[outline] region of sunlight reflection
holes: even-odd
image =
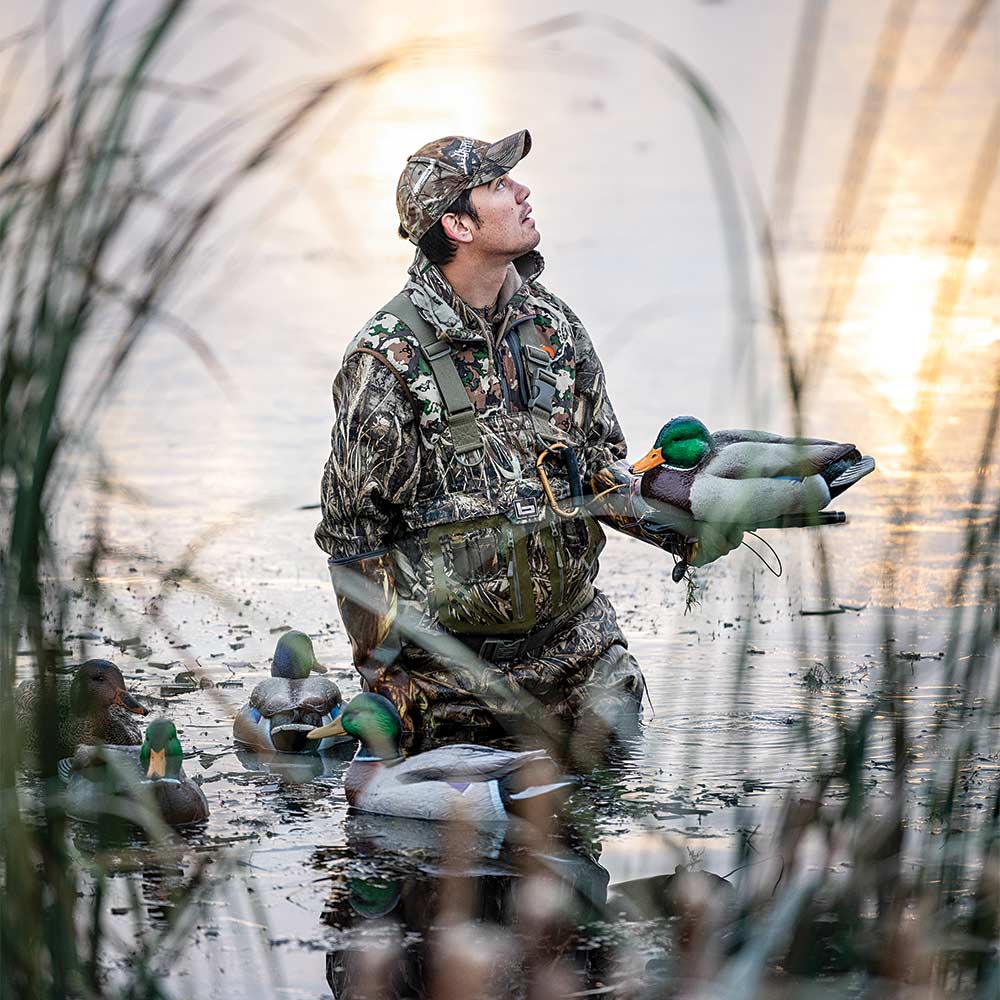
[[[878,379],[885,397],[901,414],[913,410],[920,388],[919,376],[922,360],[927,350],[934,322],[933,310],[940,280],[948,264],[948,255],[943,253],[875,253],[866,260],[859,280],[858,297],[863,304],[864,326],[853,324],[858,334],[859,362]],[[967,271],[968,278],[979,278],[990,267],[986,256],[976,255],[969,260]]]

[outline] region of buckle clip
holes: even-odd
[[[489,638],[483,641],[479,649],[479,656],[484,659],[496,662],[516,660],[520,654],[521,640],[509,640]]]

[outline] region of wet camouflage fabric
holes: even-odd
[[[530,133],[523,130],[493,143],[457,136],[448,136],[428,143],[409,157],[398,181],[396,200],[400,222],[414,244],[443,216],[461,193],[506,173],[529,152],[531,145]]]
[[[510,269],[494,328],[457,297],[438,269],[418,253],[406,289],[416,307],[453,347],[457,367],[475,409],[486,453],[479,464],[464,465],[455,452],[437,387],[413,334],[393,316],[378,312],[351,343],[334,384],[335,419],[322,487],[323,518],[316,532],[317,544],[334,558],[343,559],[389,549],[400,600],[451,631],[488,635],[525,632],[519,625],[531,612],[540,626],[591,588],[604,536],[593,518],[559,519],[545,508],[534,462],[543,446],[525,404],[525,387],[519,377],[517,326],[532,319],[558,376],[550,436],[573,444],[584,480],[625,455],[625,440],[606,393],[604,374],[589,337],[573,312],[536,281],[544,263],[534,252]],[[406,642],[399,659],[390,667],[372,665],[368,685],[397,702],[409,730],[413,711],[429,722],[453,721],[472,724],[508,710],[526,694],[540,713],[571,715],[595,659],[613,643],[624,641],[609,603],[600,593],[527,661],[491,667],[491,684]],[[514,525],[507,516],[519,500],[546,512],[535,525]],[[557,498],[566,499],[571,492],[564,466],[556,461],[546,469]],[[529,586],[518,607],[519,573],[527,574]]]

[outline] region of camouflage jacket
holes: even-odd
[[[624,642],[608,600],[591,588],[605,536],[593,517],[559,518],[545,505],[535,462],[544,445],[526,405],[527,389],[517,329],[533,321],[557,379],[549,435],[573,445],[583,481],[626,454],[625,439],[606,393],[604,372],[586,331],[573,311],[537,281],[544,261],[534,252],[512,264],[491,319],[461,301],[440,271],[418,252],[404,290],[418,311],[451,347],[456,366],[475,411],[486,451],[480,461],[464,464],[454,450],[438,387],[416,338],[401,320],[383,311],[376,313],[350,344],[332,390],[336,413],[321,493],[323,516],[315,534],[318,545],[336,561],[382,551],[390,551],[400,599],[456,634],[517,636],[564,613],[566,622],[530,660],[496,668],[497,676],[479,682],[412,645],[404,645],[400,666],[423,710],[474,723],[484,701],[496,712],[496,680],[531,696],[548,711],[572,711],[573,693],[587,680],[592,663],[612,642]],[[570,495],[570,481],[562,461],[546,464],[554,494],[562,500]],[[515,509],[539,512],[537,519],[517,523]]]

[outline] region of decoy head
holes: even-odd
[[[652,448],[643,458],[632,466],[633,473],[644,473],[663,464],[673,467],[687,469],[694,468],[711,449],[711,435],[706,426],[699,420],[691,416],[680,416],[674,418],[661,428]]]
[[[327,736],[348,734],[359,740],[362,746],[357,759],[384,760],[396,760],[400,755],[399,745],[402,732],[402,721],[398,711],[390,700],[380,695],[366,692],[358,695],[345,707],[339,716],[326,726],[316,728],[307,734],[309,739],[321,739]]]
[[[165,718],[159,718],[152,721],[147,728],[144,741],[140,750],[140,759],[149,779],[154,780],[162,778],[178,778],[183,757],[183,753],[174,723]]]
[[[70,701],[73,712],[79,715],[88,715],[105,711],[113,705],[139,715],[148,715],[148,710],[135,699],[128,691],[119,668],[112,661],[97,659],[87,661],[78,667],[72,682],[70,692]]]
[[[276,646],[271,667],[271,676],[289,679],[303,679],[308,677],[312,671],[326,673],[327,668],[316,660],[312,642],[307,634],[292,629],[281,636]]]

